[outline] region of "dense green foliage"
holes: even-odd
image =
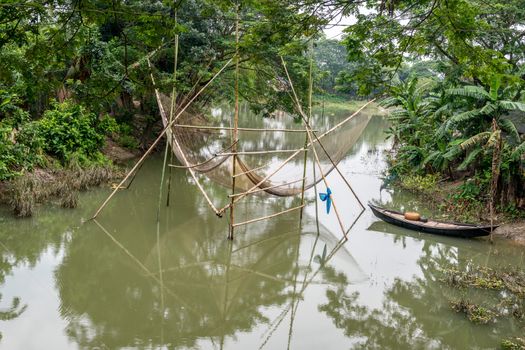
[[[66,101],[62,103],[54,103],[51,109],[47,110],[41,118],[35,121],[31,121],[28,114],[15,104],[19,100],[14,96],[4,97],[0,113],[3,117],[0,122],[0,180],[7,180],[26,171],[31,171],[36,166],[44,166],[48,163],[47,156],[55,157],[62,165],[68,165],[73,161],[81,165],[88,165],[95,162],[103,163],[107,162],[100,152],[105,140],[105,135],[114,132],[118,127],[113,118],[107,117],[100,119],[93,113],[88,113],[81,105]]]
[[[0,9],[0,179],[7,179],[43,163],[48,155],[65,164],[73,158],[84,162],[99,160],[105,134],[109,132],[123,146],[134,148],[152,136],[153,125],[159,120],[147,59],[151,59],[158,86],[164,93],[176,92],[179,107],[183,105],[199,91],[225,63],[233,59],[238,49],[240,69],[240,94],[258,110],[268,114],[278,108],[293,110],[292,98],[283,87],[287,85],[280,57],[284,56],[300,97],[305,100],[308,72],[307,39],[319,32],[324,16],[316,13],[317,6],[289,1],[244,1],[236,3],[222,0],[155,1],[141,0],[104,2],[93,0],[71,1],[45,1],[23,0],[2,2]],[[233,99],[234,64],[230,64],[216,82],[215,88],[207,89],[198,99],[197,107],[214,99]],[[179,40],[176,75],[174,73],[174,39],[177,34]],[[116,118],[118,125],[108,125],[98,117],[109,114]],[[237,46],[235,39],[237,15],[239,19],[240,42]],[[137,117],[143,125],[137,128]]]
[[[417,78],[411,78],[390,89],[393,96],[382,101],[384,106],[393,108],[390,113],[391,127],[389,131],[397,148],[397,156],[390,171],[399,177],[413,172],[441,174],[453,179],[468,176],[471,180],[460,186],[457,199],[468,199],[472,201],[487,201],[492,198],[504,205],[515,206],[524,195],[523,191],[525,180],[524,166],[525,142],[513,120],[509,118],[509,113],[525,111],[525,104],[519,101],[520,85],[512,81],[504,83],[500,76],[494,76],[491,80],[489,89],[474,85],[459,85],[450,89],[450,84],[441,81],[419,84]],[[524,122],[523,113],[517,122]]]
[[[392,170],[393,174],[437,174],[454,179],[471,178],[459,188],[464,198],[479,196],[510,206],[517,205],[523,197],[523,131],[525,106],[523,102],[525,43],[522,39],[525,22],[525,7],[522,0],[376,1],[254,0],[233,2],[222,0],[155,1],[139,0],[103,2],[95,0],[23,1],[5,1],[0,8],[0,133],[1,141],[0,176],[3,180],[43,162],[46,154],[66,163],[71,159],[97,159],[107,132],[123,145],[136,148],[151,134],[158,119],[150,72],[156,77],[158,87],[166,94],[175,93],[178,106],[184,105],[229,61],[238,59],[240,69],[239,92],[259,112],[266,116],[277,109],[294,110],[289,86],[280,60],[284,57],[300,99],[306,102],[311,58],[315,59],[314,78],[319,82],[317,92],[348,95],[385,93],[392,96],[383,102],[385,106],[392,107],[390,132],[398,149]],[[197,99],[196,108],[216,99],[232,100],[236,65],[230,64],[219,78]],[[341,15],[352,18],[341,41],[326,39],[321,33],[323,26],[334,24]],[[99,116],[114,115],[118,125],[101,121]],[[139,136],[134,130],[138,116],[142,123]],[[175,57],[175,37],[179,44]],[[236,43],[237,21],[239,38]]]
[[[89,159],[95,157],[104,143],[104,134],[103,125],[94,113],[87,113],[82,106],[67,101],[60,104],[55,104],[52,109],[47,110],[39,121],[40,135],[45,140],[44,145],[44,150],[49,154],[64,162],[69,161],[72,157],[85,158]]]

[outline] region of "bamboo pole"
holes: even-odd
[[[169,123],[162,131],[157,138],[129,172],[119,184],[112,192],[98,209],[95,213],[91,219],[95,219],[98,215],[109,202],[112,198],[129,178],[141,165],[147,157],[153,150],[167,132],[172,125]],[[182,115],[187,108],[215,79],[219,75],[223,72],[226,67],[230,64],[233,59],[228,60],[224,66],[200,89],[197,93],[177,114],[173,119],[173,123]]]
[[[312,101],[313,83],[312,74],[313,64],[313,60],[311,56],[313,52],[313,41],[311,41],[310,52],[309,78],[308,104],[308,108],[309,110],[307,122],[308,123],[310,122],[312,114]],[[306,176],[308,155],[308,151],[305,151],[304,156],[303,174],[303,178],[301,196],[301,204],[305,205],[304,204],[305,196],[305,190]],[[306,148],[308,144],[308,135],[306,135],[305,138],[304,148]],[[301,224],[303,215],[303,210],[301,210],[299,218]],[[304,132],[307,132],[306,128]]]
[[[176,32],[174,40],[174,61],[173,84],[171,101],[170,112],[170,124],[173,120],[173,116],[175,112],[176,108],[177,93],[176,88],[177,78],[178,58],[179,40],[179,36],[177,32]],[[167,190],[166,206],[169,206],[170,201],[172,170],[170,166],[169,171]],[[177,8],[174,8],[174,30],[177,31],[178,20],[177,15]],[[170,164],[174,163],[173,162],[173,152],[170,153]],[[167,142],[166,147],[168,148],[170,142]]]
[[[192,168],[188,168],[189,172],[198,188],[201,192],[206,200],[211,209],[219,216],[218,210],[215,206],[202,186],[195,173]],[[174,136],[172,139],[172,146],[174,145],[179,151],[181,155],[183,163],[187,166],[190,164],[185,155],[177,139]],[[166,116],[165,111],[160,98],[160,94],[157,88],[155,92],[159,108],[161,115]],[[170,130],[166,136],[170,139],[172,131]],[[172,123],[168,123],[169,126]],[[152,78],[153,80],[153,75]]]
[[[252,194],[264,191],[268,189],[276,188],[285,186],[299,182],[303,181],[305,179],[300,179],[298,180],[297,180],[285,183],[267,187],[263,188],[262,188],[250,193]],[[244,193],[232,194],[228,196],[230,198],[239,196],[244,195],[245,191]]]
[[[237,2],[236,7],[235,39],[236,60],[235,58],[235,106],[233,128],[233,132],[232,137],[234,142],[234,146],[232,149],[232,156],[233,154],[232,163],[232,195],[235,194],[236,179],[235,175],[236,173],[237,153],[237,149],[236,144],[238,141],[238,128],[239,106],[239,5]],[[230,208],[230,224],[228,238],[229,240],[233,240],[234,236],[234,198],[232,198],[230,203],[232,204]]]
[[[315,164],[312,168],[313,170],[314,186],[315,206],[316,226],[317,230],[317,234],[319,237],[320,233],[319,218],[318,197],[317,183],[316,174],[316,170]]]
[[[186,166],[173,164],[169,164],[169,167],[176,168],[186,169],[195,168],[206,164],[210,162],[220,156],[223,152],[227,151],[233,147],[236,142],[234,142],[234,143],[220,151],[220,153],[214,154],[214,156],[200,163],[194,164],[193,164],[190,166]]]
[[[305,129],[298,129],[276,128],[254,128],[238,127],[237,129],[238,131],[255,132],[277,132],[298,133],[305,133]],[[231,131],[235,129],[233,127],[213,126],[201,126],[197,125],[179,124],[174,124],[173,127],[176,128],[200,129],[205,130],[222,130]]]
[[[262,217],[238,223],[231,225],[235,227],[248,224],[268,219],[278,216],[300,209],[304,207],[304,205],[299,205],[301,206],[294,207],[277,213]]]
[[[263,178],[260,182],[256,184],[249,190],[245,192],[244,196],[237,197],[234,202],[234,203],[239,201],[245,196],[248,195],[254,191],[263,183],[273,176],[279,171],[297,155],[301,152],[299,151],[294,153],[280,164],[277,169],[268,175]],[[371,103],[375,100],[370,100],[362,106],[355,112],[344,120],[322,134],[318,136],[316,141],[314,143],[321,139],[343,125],[352,119]],[[230,203],[219,210],[220,213],[222,213],[228,209],[232,204]],[[307,148],[313,144],[309,143]]]
[[[306,129],[309,143],[313,144],[313,139],[311,133],[310,127],[303,111],[300,104],[299,100],[295,91],[293,83],[291,79],[284,60],[281,55],[281,60],[284,68],[294,96],[298,111],[302,116]],[[329,188],[329,184],[324,174],[315,146],[312,146],[312,150],[314,155],[315,161],[317,163],[321,176],[326,187]],[[332,200],[332,204],[343,235],[346,237],[346,231],[343,224],[340,214],[337,208],[336,202],[331,195]],[[316,140],[320,143],[319,139]]]
[[[269,166],[272,162],[270,162],[255,168],[251,168],[250,170],[239,173],[238,173],[233,177],[237,177],[251,173],[255,171],[260,170]]]
[[[286,153],[292,153],[297,152],[306,151],[305,147],[300,149],[293,149],[275,150],[255,151],[243,151],[231,152],[219,153],[218,156],[226,156],[245,155],[254,155],[265,154]]]

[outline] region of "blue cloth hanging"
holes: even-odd
[[[321,193],[319,194],[321,201],[326,201],[326,210],[327,214],[329,214],[331,206],[332,199],[331,198],[332,191],[327,186],[327,192],[325,193]]]

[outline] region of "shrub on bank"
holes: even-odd
[[[21,217],[31,216],[36,204],[55,198],[62,207],[71,208],[77,206],[78,192],[107,181],[115,176],[115,170],[106,156],[100,152],[104,144],[106,135],[111,134],[118,135],[119,127],[113,118],[107,116],[101,119],[81,106],[71,101],[52,104],[52,108],[44,112],[41,119],[34,121],[30,120],[29,114],[16,105],[16,97],[3,95],[0,90],[0,181],[7,181],[4,201],[10,204],[15,214]]]
[[[44,139],[44,150],[49,154],[59,159],[62,163],[67,164],[73,155],[79,156],[83,156],[88,159],[94,157],[104,145],[104,130],[101,130],[103,125],[95,114],[88,112],[81,105],[75,104],[69,101],[64,101],[66,102],[53,104],[53,108],[45,112],[42,119],[39,121],[41,134]]]

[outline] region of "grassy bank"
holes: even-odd
[[[34,171],[24,174],[2,184],[2,191],[0,195],[0,201],[2,204],[9,205],[12,210],[14,215],[18,217],[28,217],[33,215],[37,206],[43,203],[51,203],[59,206],[63,208],[77,208],[79,192],[87,190],[93,187],[99,186],[117,177],[121,173],[118,169],[111,165],[93,165],[86,167],[72,167],[61,169],[35,169]]]
[[[460,222],[485,223],[490,222],[489,198],[482,192],[482,188],[471,178],[466,178],[459,180],[452,180],[441,177],[436,174],[421,175],[417,174],[405,174],[392,182],[391,186],[409,191],[416,195],[430,207],[435,212],[437,217]],[[525,220],[525,211],[508,204],[507,206],[496,206],[494,221],[499,224],[506,223],[511,223]]]
[[[71,101],[55,103],[36,120],[32,120],[26,111],[19,106],[16,99],[5,99],[0,108],[0,179],[0,203],[11,207],[17,217],[27,217],[32,215],[37,205],[43,203],[53,202],[65,208],[73,208],[77,206],[78,192],[105,183],[119,175],[121,172],[114,162],[132,158],[134,154],[120,145],[122,140],[129,144],[139,144],[131,134],[129,127],[125,128],[109,115],[98,115]]]
[[[355,111],[361,107],[368,100],[361,100],[351,99],[348,97],[337,95],[324,94],[322,95],[315,95],[313,101],[314,99],[314,109],[316,113],[323,113],[328,116],[335,114],[341,111]],[[383,113],[383,109],[376,104],[371,104],[366,108],[374,114],[379,114]]]

